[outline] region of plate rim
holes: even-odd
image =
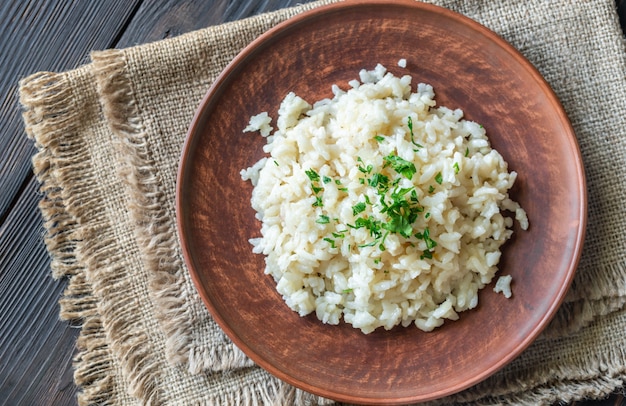
[[[281,371],[250,348],[228,324],[210,302],[201,294],[202,301],[220,327],[237,346],[258,365],[276,377],[299,388],[317,395],[341,401],[356,402],[364,404],[377,404],[381,403],[400,404],[432,400],[460,392],[486,379],[516,358],[531,345],[554,317],[572,283],[581,257],[586,233],[588,200],[584,164],[574,128],[560,100],[550,85],[539,71],[523,54],[507,41],[490,29],[478,22],[462,14],[438,5],[409,0],[347,0],[320,6],[288,18],[261,34],[240,51],[226,66],[212,83],[199,104],[190,123],[182,148],[176,179],[176,212],[177,230],[183,256],[196,289],[202,284],[193,265],[193,260],[185,232],[180,228],[184,222],[182,210],[183,180],[194,135],[197,131],[198,122],[215,94],[241,64],[247,58],[257,51],[259,46],[271,41],[274,36],[298,24],[304,24],[308,21],[326,13],[353,8],[357,9],[363,6],[400,6],[427,10],[458,21],[488,38],[504,50],[531,75],[549,101],[567,132],[567,143],[573,153],[576,163],[579,197],[578,217],[580,221],[574,240],[575,244],[572,255],[569,259],[565,281],[560,287],[556,299],[527,336],[516,346],[516,350],[496,363],[485,369],[472,380],[451,389],[434,392],[428,397],[405,397],[373,399],[356,395],[348,397],[341,396],[329,389],[313,386]]]

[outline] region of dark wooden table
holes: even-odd
[[[0,7],[0,181],[0,405],[75,405],[77,389],[73,383],[72,359],[79,326],[58,320],[58,303],[65,286],[65,281],[53,281],[49,269],[50,260],[42,240],[43,230],[42,221],[37,205],[39,199],[37,182],[31,171],[31,157],[35,151],[33,144],[24,135],[17,95],[17,81],[26,75],[44,70],[64,71],[88,62],[88,51],[125,47],[178,35],[197,29],[308,1],[302,0],[105,0],[90,1],[48,0],[2,0]],[[626,405],[622,396],[617,394],[603,401],[580,402],[576,405]],[[617,0],[620,17],[626,22],[626,0]]]

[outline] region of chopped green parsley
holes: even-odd
[[[330,221],[329,217],[326,215],[320,215],[316,221],[316,223],[321,224],[328,224]]]
[[[352,205],[353,224],[345,223],[345,229],[331,231],[330,236],[323,239],[333,248],[337,248],[337,239],[344,238],[349,229],[366,229],[370,238],[355,247],[359,248],[376,247],[381,251],[386,251],[385,242],[389,234],[396,234],[408,240],[409,244],[414,245],[415,239],[424,241],[426,248],[422,254],[422,258],[431,258],[433,249],[438,245],[430,236],[428,226],[421,232],[414,229],[415,223],[424,211],[424,207],[420,204],[418,191],[414,186],[404,187],[400,185],[402,178],[411,180],[417,172],[415,164],[400,157],[396,153],[392,153],[383,158],[383,166],[378,172],[372,164],[366,163],[361,157],[357,158],[357,168],[362,175],[359,180],[361,184],[372,188],[376,194],[376,198],[371,198],[371,194],[363,194],[365,200]],[[325,185],[334,182],[336,186],[342,186],[341,181],[327,176],[320,176],[315,170],[310,169],[305,172],[311,181],[311,187],[315,196],[313,206],[323,207],[322,193],[324,189],[319,183],[320,179]],[[320,214],[316,222],[320,224],[330,224],[332,219],[326,214]],[[366,214],[368,206],[381,215],[376,217]],[[442,176],[439,172],[435,178],[440,185],[442,181]],[[430,212],[422,216],[426,221],[430,216]],[[334,224],[341,225],[339,219],[334,219]],[[431,185],[428,192],[432,193],[435,188]]]
[[[442,173],[440,172],[438,172],[435,177],[435,181],[440,185],[442,184],[443,180]]]

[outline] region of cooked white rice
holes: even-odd
[[[497,293],[502,293],[506,298],[510,298],[512,295],[511,287],[512,277],[511,275],[504,275],[499,277],[494,287],[494,291]]]
[[[373,71],[360,71],[360,80],[352,80],[348,91],[332,86],[334,97],[310,104],[293,93],[287,95],[280,106],[276,132],[270,126],[270,118],[266,113],[253,117],[245,131],[261,130],[268,140],[263,150],[270,155],[241,173],[244,180],[250,180],[254,186],[251,203],[261,223],[261,237],[252,239],[253,252],[265,255],[266,272],[276,280],[278,290],[289,307],[303,316],[314,312],[323,323],[338,324],[341,319],[368,334],[380,326],[386,329],[414,324],[421,330],[430,331],[443,324],[445,319],[457,320],[459,312],[477,307],[479,290],[491,282],[497,272],[501,246],[511,236],[513,219],[502,214],[505,210],[513,212],[522,229],[529,227],[526,213],[507,195],[516,178],[500,154],[491,147],[482,125],[462,119],[463,111],[435,106],[433,87],[419,83],[416,92],[411,91],[411,76],[395,77],[379,64]]]

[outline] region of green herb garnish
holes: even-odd
[[[410,237],[412,230],[412,225],[424,208],[417,203],[417,195],[413,193],[415,188],[396,188],[390,193],[391,202],[387,203],[385,199],[381,197],[381,204],[383,208],[380,213],[387,213],[389,220],[387,223],[382,224],[382,227],[391,232],[400,234],[406,238]],[[409,193],[409,200],[405,197]]]
[[[436,174],[435,179],[436,182],[441,185],[443,181],[442,173],[440,172]]]
[[[414,245],[410,240],[414,237],[422,240],[427,244],[423,256],[433,255],[429,252],[436,246],[436,242],[430,238],[428,227],[423,232],[414,234],[413,226],[419,216],[424,210],[419,201],[417,190],[413,187],[400,187],[402,178],[411,179],[417,172],[414,164],[392,153],[383,158],[384,162],[383,169],[388,167],[394,170],[399,176],[394,175],[392,180],[386,175],[381,172],[375,172],[373,165],[365,163],[361,157],[357,158],[357,169],[365,175],[359,179],[360,183],[373,188],[378,196],[378,200],[371,199],[367,194],[363,194],[364,200],[352,206],[352,212],[355,217],[354,224],[345,224],[346,227],[357,229],[365,228],[372,239],[349,249],[371,247],[377,246],[380,251],[386,251],[385,242],[387,237],[392,233],[397,234],[409,240],[409,244]],[[323,187],[317,182],[330,183],[334,180],[326,175],[321,177],[318,173],[311,169],[305,172],[311,181],[311,186],[315,196],[314,206],[323,207],[322,193]],[[331,231],[332,237],[324,238],[332,247],[336,249],[336,238],[344,238],[348,229]],[[376,218],[364,214],[368,205],[374,207],[383,217]],[[320,215],[316,221],[320,224],[329,224],[332,220],[326,215]],[[440,172],[435,179],[440,184],[442,176]],[[341,186],[341,181],[335,178],[334,182],[337,186]],[[428,192],[433,192],[435,188],[431,185]],[[339,226],[339,219],[334,219],[335,223]],[[425,218],[430,217],[430,213],[426,213]]]
[[[330,221],[329,217],[326,215],[320,215],[316,221],[316,223],[321,224],[328,224]]]
[[[367,181],[369,186],[376,188],[383,189],[387,189],[388,187],[389,178],[386,176],[380,173],[374,173]]]
[[[331,246],[331,248],[336,248],[335,241],[329,238],[323,238],[323,240],[328,242]]]
[[[370,163],[367,167],[359,165],[357,167],[359,171],[365,174],[370,174],[373,168],[373,167]],[[364,166],[364,163],[361,157],[357,157],[357,161],[363,164]]]
[[[406,178],[410,180],[416,172],[416,168],[414,164],[396,155],[391,154],[383,158],[385,162],[385,167],[390,166],[397,172]]]
[[[423,146],[416,142],[415,142],[414,138],[413,125],[412,118],[409,116],[407,119],[407,125],[410,131],[410,136],[412,144],[419,148],[423,148]],[[417,149],[413,151],[415,152],[419,151]]]
[[[353,215],[355,216],[362,212],[366,209],[366,203],[362,202],[360,202],[353,206],[352,209]]]
[[[426,250],[424,250],[420,258],[422,259],[425,258],[432,259],[432,251],[437,245],[436,241],[430,238],[430,232],[427,226],[422,233],[416,232],[415,237],[424,241],[426,245]]]
[[[305,170],[305,173],[312,182],[318,181],[320,180],[320,176],[319,175],[315,170],[311,169],[307,170]]]

